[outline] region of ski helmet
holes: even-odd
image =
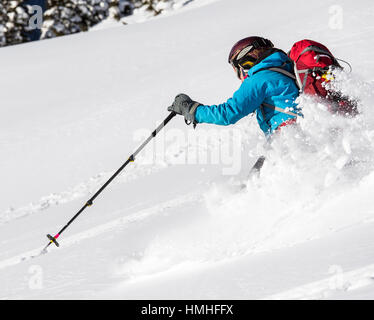
[[[232,48],[228,57],[228,61],[233,67],[237,73],[238,78],[240,78],[241,69],[248,70],[255,64],[257,63],[260,57],[259,53],[263,51],[263,49],[270,49],[274,47],[273,43],[269,40],[261,37],[256,36],[252,36],[243,39],[237,42]]]

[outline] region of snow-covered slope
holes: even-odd
[[[372,298],[374,293],[373,241],[374,211],[371,203],[374,184],[373,159],[374,116],[372,43],[374,4],[370,1],[361,1],[359,6],[348,1],[340,1],[340,8],[333,7],[334,1],[314,1],[308,4],[310,14],[306,13],[303,2],[287,0],[279,4],[272,1],[221,0],[209,2],[196,0],[195,8],[146,22],[0,49],[1,116],[0,121],[0,280],[0,298],[239,298]],[[335,55],[351,62],[355,70],[349,75],[337,75],[338,84],[346,93],[359,98],[361,115],[354,119],[333,117],[320,105],[305,97],[299,99],[305,114],[298,128],[285,128],[276,140],[271,150],[264,150],[264,140],[253,118],[249,117],[228,128],[201,125],[195,130],[186,126],[181,118],[175,118],[139,156],[67,230],[60,238],[61,247],[35,259],[28,259],[46,244],[45,234],[57,232],[126,159],[167,114],[166,109],[177,93],[184,92],[202,103],[219,103],[229,97],[239,84],[225,59],[234,41],[251,34],[267,36],[279,47],[287,51],[296,40],[311,38],[325,43]],[[256,159],[263,152],[268,156],[260,177],[251,179],[244,190],[237,188]],[[336,14],[341,9],[343,13],[343,29],[334,29]]]

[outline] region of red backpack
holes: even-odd
[[[336,59],[328,48],[322,44],[311,40],[301,40],[294,44],[288,54],[289,58],[294,62],[294,69],[297,83],[301,91],[310,95],[316,95],[328,100],[329,104],[329,111],[334,112],[353,115],[357,114],[357,103],[352,101],[338,92],[334,92],[330,90],[326,90],[325,85],[329,80],[329,72],[335,68],[342,69],[342,68]]]

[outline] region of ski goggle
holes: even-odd
[[[250,52],[254,49],[254,46],[249,46],[244,48],[236,54],[233,57],[230,61],[230,63],[236,73],[238,78],[241,79],[242,72],[245,70],[249,70],[255,64],[256,60],[256,59],[252,57],[247,55]]]

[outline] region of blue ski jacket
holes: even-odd
[[[295,101],[299,94],[298,87],[293,79],[276,71],[266,70],[260,70],[264,68],[279,67],[292,73],[293,68],[290,59],[282,52],[275,52],[251,68],[248,72],[248,76],[242,83],[240,87],[227,102],[217,105],[201,105],[196,109],[195,120],[198,123],[210,123],[220,125],[228,125],[232,124],[255,111],[258,123],[265,135],[269,135],[280,126],[284,122],[296,117],[261,105],[264,103],[280,108],[284,110],[299,114],[300,112]]]

